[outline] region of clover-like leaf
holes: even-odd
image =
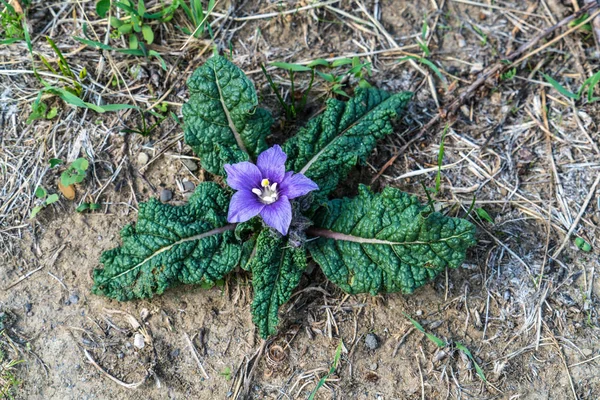
[[[346,177],[351,168],[359,162],[364,162],[375,147],[378,140],[393,132],[391,121],[395,118],[411,97],[411,93],[406,92],[391,94],[381,90],[357,88],[355,97],[346,102],[333,99],[328,100],[325,112],[312,120],[281,147],[288,156],[287,169],[302,173],[319,185],[320,190],[314,193],[317,201],[323,201]]]
[[[266,110],[257,108],[258,100],[253,84],[244,74],[242,70],[223,57],[217,56],[211,58],[194,72],[187,82],[191,97],[182,109],[185,123],[185,140],[200,158],[203,168],[214,174],[224,175],[223,165],[243,161],[255,156],[267,148],[265,140],[270,131],[272,117]]]
[[[361,293],[402,292],[409,293],[431,280],[447,267],[456,268],[464,261],[466,249],[475,244],[475,227],[465,219],[446,217],[439,213],[430,213],[429,206],[421,205],[417,198],[390,187],[377,194],[371,193],[366,186],[360,185],[358,197],[332,200],[315,215],[315,226],[308,232],[320,238],[309,243],[309,250],[313,258],[321,267],[327,277],[345,291],[352,294]]]
[[[257,239],[253,257],[250,262],[250,269],[252,273],[252,281],[254,292],[252,307],[253,320],[259,329],[260,334],[264,339],[277,332],[279,307],[288,301],[293,291],[297,286],[306,267],[306,255],[304,249],[291,246],[287,243],[287,239],[265,228],[259,235]]]
[[[174,206],[160,203],[156,198],[140,205],[138,220],[135,226],[127,225],[121,232],[123,246],[103,252],[100,261],[105,267],[94,271],[94,293],[114,298],[121,301],[149,297],[162,293],[169,287],[178,283],[190,284],[206,282],[212,284],[221,279],[238,264],[241,253],[241,245],[234,235],[235,224],[227,224],[226,216],[229,197],[226,191],[215,183],[207,182],[199,185],[187,204],[183,206]]]

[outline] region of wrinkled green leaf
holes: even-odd
[[[206,282],[213,283],[222,278],[237,265],[240,258],[241,246],[234,236],[235,224],[228,224],[226,219],[229,197],[226,191],[213,182],[207,182],[199,185],[187,204],[183,206],[174,206],[160,203],[156,198],[140,205],[136,226],[128,225],[121,232],[123,246],[103,252],[100,261],[105,268],[95,270],[93,292],[122,301],[138,298],[147,298],[157,294],[161,294],[169,287],[179,283],[189,284]]]
[[[266,110],[257,108],[258,101],[254,86],[241,70],[225,58],[219,55],[211,58],[194,72],[187,83],[190,93],[190,99],[182,108],[185,125],[185,140],[200,158],[203,168],[212,173],[223,175],[223,165],[227,163],[236,163],[254,157],[267,148],[265,138],[269,134],[272,118]]]
[[[434,278],[447,267],[455,268],[462,264],[467,248],[475,244],[475,227],[469,222],[462,219],[446,217],[438,213],[427,213],[430,207],[420,204],[417,198],[390,187],[385,188],[380,194],[373,194],[366,186],[360,185],[358,197],[333,200],[316,212],[314,220],[316,226],[308,232],[320,238],[309,242],[308,247],[313,258],[321,267],[327,277],[345,291],[352,294],[361,293],[401,292],[410,293]]]
[[[324,200],[346,177],[351,168],[359,162],[364,162],[375,147],[377,140],[393,132],[391,121],[395,118],[411,97],[410,93],[405,92],[392,95],[382,90],[358,88],[355,97],[346,102],[330,99],[325,112],[313,119],[293,137],[284,144],[283,149],[288,156],[287,169],[304,174],[318,184],[320,189],[315,195],[319,201]]]
[[[55,158],[51,158],[49,161],[49,165],[51,169],[63,163],[64,162],[60,159]]]
[[[293,291],[298,284],[303,272],[306,268],[306,257],[304,249],[290,246],[285,238],[274,233],[269,229],[265,229],[258,236],[254,257],[250,260],[250,269],[252,273],[252,281],[254,292],[252,307],[253,320],[259,329],[261,337],[265,338],[277,332],[279,307],[288,301]]]

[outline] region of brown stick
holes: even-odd
[[[477,80],[470,85],[456,98],[446,107],[438,112],[430,121],[421,128],[419,132],[402,147],[385,165],[372,180],[371,183],[377,180],[383,173],[397,158],[401,154],[416,141],[423,137],[425,133],[441,120],[454,115],[459,108],[475,94],[476,90],[484,84],[489,78],[505,71],[514,61],[518,60],[541,40],[551,34],[558,29],[568,24],[583,14],[599,6],[597,2],[587,4],[576,12],[536,35],[533,39],[522,45],[503,60],[487,68],[482,72]]]

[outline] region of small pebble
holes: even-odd
[[[193,182],[189,181],[185,180],[187,181],[183,181],[183,185],[184,191],[192,191],[195,189],[195,185]]]
[[[591,356],[594,352],[594,350],[589,348],[587,348],[582,350],[583,355],[587,357]]]
[[[379,346],[379,341],[378,337],[374,334],[370,333],[366,336],[365,340],[365,344],[368,349],[373,350],[377,349]]]
[[[423,311],[421,310],[417,310],[415,314],[417,316],[421,316],[423,315]]]
[[[140,152],[137,159],[139,166],[143,166],[147,164],[149,160],[149,156],[146,153]]]
[[[28,313],[32,311],[32,303],[27,302],[25,305],[25,309],[26,313]]]
[[[79,300],[79,298],[76,294],[72,294],[69,296],[69,300],[70,304],[77,304]]]
[[[29,317],[32,317],[33,316],[33,312],[30,311],[29,313],[28,311],[26,315]]]
[[[134,342],[133,344],[136,348],[141,349],[143,349],[145,346],[145,342],[143,334],[137,333],[134,338]]]
[[[119,352],[117,356],[119,360],[120,359],[122,359],[126,356],[125,355],[123,352]]]
[[[378,366],[378,364],[377,363],[374,363],[370,364],[370,369],[373,371],[377,370]]]
[[[194,171],[198,170],[198,166],[196,162],[190,159],[182,158],[181,161],[191,172],[196,172]]]
[[[173,350],[170,354],[172,358],[175,358],[179,356],[180,352],[180,350],[178,349],[174,349],[176,350]]]
[[[171,200],[173,196],[173,194],[170,190],[166,189],[162,189],[161,193],[160,194],[160,201],[163,202],[167,202]]]

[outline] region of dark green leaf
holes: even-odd
[[[321,238],[309,242],[309,249],[313,258],[321,267],[327,277],[345,291],[352,294],[361,293],[401,292],[410,293],[434,278],[446,268],[456,268],[462,264],[467,248],[475,244],[475,228],[470,222],[461,219],[446,217],[438,213],[428,213],[429,207],[420,203],[417,198],[390,187],[385,188],[381,194],[373,194],[366,186],[360,185],[358,197],[333,200],[317,211],[314,221],[315,227],[309,229],[309,234]]]
[[[265,338],[277,332],[279,307],[288,301],[293,291],[298,284],[303,272],[306,268],[306,257],[304,249],[292,247],[287,243],[287,239],[268,229],[264,229],[258,236],[255,253],[250,262],[250,269],[252,273],[252,282],[254,290],[254,297],[252,305],[253,320],[259,329],[261,337]]]
[[[328,196],[347,175],[351,168],[359,162],[364,163],[375,147],[378,140],[393,132],[391,121],[395,118],[411,97],[410,93],[405,92],[392,95],[384,91],[373,89],[365,89],[357,88],[355,97],[346,102],[330,99],[325,112],[313,119],[293,137],[284,144],[283,149],[288,156],[287,169],[304,174],[318,184],[320,189],[315,194],[320,202]]]
[[[105,18],[106,15],[110,8],[110,0],[98,0],[96,4],[96,11],[100,18]]]
[[[266,110],[257,108],[258,101],[253,84],[240,69],[223,57],[217,56],[211,58],[202,66],[196,70],[188,81],[190,99],[182,108],[185,125],[185,140],[200,158],[203,167],[211,173],[223,175],[223,164],[246,160],[250,157],[254,157],[267,148],[265,138],[269,134],[272,118]]]
[[[238,264],[242,247],[235,237],[233,231],[235,224],[227,224],[227,213],[229,198],[226,191],[213,182],[207,182],[199,185],[187,204],[183,206],[174,206],[160,203],[156,198],[140,205],[136,226],[126,226],[121,232],[123,246],[103,252],[100,261],[105,267],[94,271],[94,293],[114,298],[119,301],[151,297],[156,294],[161,294],[169,287],[179,283],[196,284],[203,282],[213,283],[222,278]]]
[[[89,209],[90,209],[90,205],[91,204],[83,202],[85,203],[81,203],[76,209],[77,210],[75,211],[80,213],[85,211]]]
[[[63,161],[61,159],[51,158],[49,161],[50,168],[53,168],[63,163]]]

